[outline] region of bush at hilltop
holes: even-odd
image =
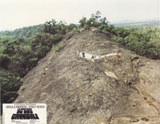
[[[115,41],[123,45],[127,48],[131,50],[140,55],[145,56],[152,59],[160,59],[160,28],[146,28],[142,29],[136,28],[129,27],[131,28],[120,27],[116,27],[112,25],[110,25],[105,17],[103,18],[102,19],[101,14],[98,10],[96,13],[97,14],[92,14],[90,18],[88,19],[85,17],[84,17],[79,21],[80,25],[81,28],[88,29],[91,27],[96,27],[100,32],[104,33],[114,41]]]

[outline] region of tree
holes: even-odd
[[[84,17],[78,22],[80,23],[80,27],[84,27],[87,23],[87,19],[88,18]]]

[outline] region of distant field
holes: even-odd
[[[130,26],[139,27],[137,28],[142,27],[155,27],[159,26],[160,28],[160,20],[156,19],[157,20],[151,20],[137,21],[125,21],[114,23],[115,26]]]

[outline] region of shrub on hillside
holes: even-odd
[[[3,104],[4,103],[12,102],[18,95],[16,91],[18,90],[22,83],[20,80],[20,77],[9,72],[1,68],[0,71],[0,76],[1,88],[2,94],[1,96],[3,97],[1,99]]]

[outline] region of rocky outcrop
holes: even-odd
[[[19,92],[19,96],[14,102],[33,103],[47,103],[48,120],[48,124],[120,124],[160,124],[160,93],[159,95],[160,87],[160,61],[153,61],[140,56],[133,60],[129,59],[137,56],[137,55],[128,50],[127,50],[118,44],[110,40],[103,34],[91,31],[84,31],[69,38],[70,39],[65,38],[61,41],[64,45],[63,49],[58,52],[50,51],[45,58],[42,59],[35,68],[30,71],[23,79],[23,85]],[[115,56],[107,57],[108,58],[92,61],[77,57],[77,51],[83,51],[95,55],[102,55],[116,52],[120,50],[122,54],[120,60],[116,62]]]

